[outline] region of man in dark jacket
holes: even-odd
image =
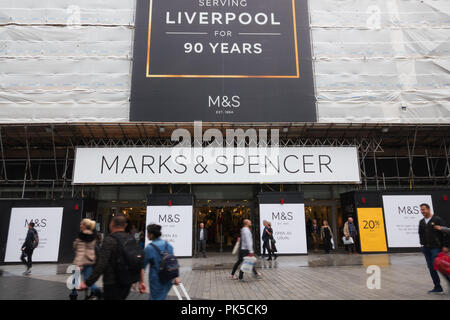
[[[208,237],[208,232],[206,228],[204,227],[204,223],[200,223],[198,232],[197,236],[198,246],[198,253],[201,252],[202,252],[204,258],[206,258],[206,244]]]
[[[424,255],[435,287],[428,293],[439,293],[443,291],[438,273],[434,269],[434,261],[437,255],[442,251],[448,252],[448,237],[434,228],[434,226],[445,226],[445,222],[439,217],[431,214],[429,205],[425,203],[420,205],[421,212],[424,217],[419,223],[419,231],[420,243],[422,247],[422,251]],[[450,286],[450,280],[447,275],[446,278]]]
[[[34,228],[35,224],[31,221],[28,225],[28,229],[26,238],[21,248],[22,252],[21,256],[21,260],[22,262],[27,268],[23,275],[29,275],[31,274],[32,262],[32,257],[35,247],[35,243],[37,236],[37,232]]]
[[[80,284],[80,289],[84,290],[92,286],[103,274],[103,295],[105,300],[125,300],[129,293],[132,285],[122,285],[118,283],[117,262],[120,252],[119,242],[110,235],[113,234],[123,242],[129,237],[129,234],[125,232],[127,225],[127,219],[123,216],[115,216],[111,221],[110,226],[109,226],[111,234],[104,238],[95,267],[90,277]]]

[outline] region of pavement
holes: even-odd
[[[424,258],[421,253],[406,253],[359,255],[349,255],[344,253],[322,254],[311,254],[303,256],[280,256],[276,261],[268,261],[258,258],[257,267],[263,276],[260,280],[246,274],[246,282],[231,280],[229,276],[236,257],[230,254],[216,254],[209,254],[207,258],[180,258],[180,277],[191,299],[196,300],[315,300],[323,299],[352,300],[356,299],[367,300],[450,300],[449,285],[441,276],[442,284],[445,293],[431,295],[427,293],[433,286]],[[34,264],[31,276],[22,276],[24,265],[10,265],[0,266],[3,273],[0,277],[0,300],[68,300],[70,291],[65,284],[69,276],[66,272],[68,265],[54,264]],[[380,271],[380,288],[368,289],[368,278],[372,276],[369,266],[378,266]],[[131,292],[128,299],[133,300],[147,300],[149,295]],[[177,300],[174,289],[169,292],[168,300]],[[84,299],[84,293],[80,293],[79,299]],[[97,284],[102,285],[101,280]]]

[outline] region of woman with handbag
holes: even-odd
[[[273,230],[271,226],[271,222],[267,222],[267,231],[270,236],[269,239],[269,247],[268,249],[272,255],[274,260],[278,259],[277,258],[276,251],[277,253],[276,242],[276,241],[274,237],[273,236]],[[268,260],[272,260],[270,257]]]
[[[80,231],[78,235],[73,244],[74,252],[75,250],[75,256],[73,264],[79,267],[81,271],[81,275],[83,280],[87,279],[92,274],[94,265],[95,265],[96,261],[97,252],[96,251],[97,233],[96,228],[96,222],[92,220],[88,219],[83,219],[80,224]],[[90,288],[90,295],[86,296],[86,299],[100,299],[102,295],[100,290],[94,283]]]
[[[330,227],[329,226],[327,221],[325,220],[323,221],[323,225],[321,228],[320,235],[324,245],[324,249],[326,254],[329,254],[332,247],[332,242],[333,234]]]

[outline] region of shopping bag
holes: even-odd
[[[335,245],[334,240],[332,237],[331,240],[332,249],[335,250]]]
[[[183,300],[183,298],[179,291],[177,287],[179,286],[182,292],[186,298],[186,300],[191,300],[191,299],[186,290],[183,284],[181,282],[178,286],[176,285],[173,286],[173,288],[179,300]]]
[[[345,246],[346,245],[350,245],[354,244],[354,241],[352,237],[349,237],[348,239],[344,236],[342,239],[342,240]]]
[[[256,258],[255,257],[251,257],[247,256],[246,257],[245,256],[241,265],[240,271],[245,272],[243,273],[248,273],[252,272],[254,266],[256,262]]]
[[[238,253],[240,245],[240,239],[238,239],[232,251],[232,254],[235,255]]]
[[[434,270],[438,271],[448,276],[450,276],[450,255],[444,252],[442,252],[438,254],[434,261]]]

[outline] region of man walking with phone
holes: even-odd
[[[448,252],[448,237],[436,229],[435,226],[445,226],[444,221],[439,217],[432,214],[429,205],[423,202],[419,207],[424,218],[419,223],[419,231],[420,243],[422,247],[422,251],[425,257],[430,274],[434,284],[434,288],[428,292],[430,294],[443,292],[438,272],[434,268],[434,260],[441,251]],[[449,277],[445,275],[445,276],[450,287],[450,281]]]

